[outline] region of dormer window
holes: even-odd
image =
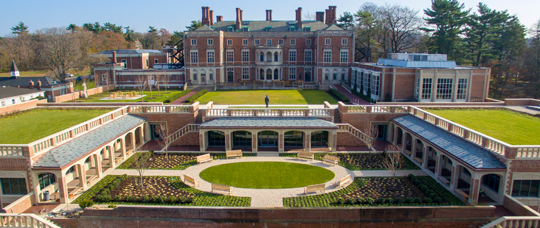
[[[242,31],[244,32],[248,32],[249,30],[249,28],[247,27],[242,27]]]
[[[227,32],[233,32],[234,30],[235,29],[231,26],[228,26],[227,28]]]
[[[265,29],[265,31],[272,31],[272,27],[271,26],[267,26]]]
[[[289,31],[295,31],[296,30],[294,26],[290,26],[288,30]]]
[[[311,27],[307,26],[304,28],[304,31],[309,32],[311,31]]]

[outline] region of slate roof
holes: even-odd
[[[248,26],[249,32],[264,32],[267,26],[271,26],[273,32],[288,32],[290,26],[294,26],[298,32],[297,21],[242,21],[241,29]],[[302,21],[302,29],[310,26],[311,31],[315,31],[326,30],[329,26],[322,22],[318,21]],[[235,30],[241,28],[236,28],[236,21],[221,21],[213,24],[214,30],[217,31],[227,31],[227,27],[232,26]],[[203,26],[195,31],[208,31],[208,29]],[[339,29],[333,28],[329,30],[343,30],[335,25],[333,25]]]
[[[97,149],[106,143],[114,139],[120,135],[145,122],[145,119],[139,117],[127,115],[83,135],[53,149],[48,152],[39,160],[35,163],[34,168],[61,168]]]
[[[459,159],[465,163],[476,169],[506,169],[505,165],[495,157],[495,155],[491,152],[470,142],[444,130],[413,115],[406,115],[392,119],[394,122],[412,132],[420,136],[432,144]]]
[[[37,86],[38,79],[42,84],[40,85],[45,86],[56,85],[60,84],[64,84],[65,83],[55,81],[50,78],[50,77],[46,76],[43,76],[39,77],[0,77],[0,86],[18,87],[19,86],[24,87],[28,87],[30,81],[34,81],[34,87],[38,87]]]
[[[255,117],[240,117],[236,118],[232,117],[226,117],[224,118],[220,118],[208,121],[201,124],[199,128],[203,129],[230,128],[235,128],[239,129],[246,128],[274,128],[297,129],[339,129],[334,123],[320,119],[314,118],[292,117],[265,117],[261,118]]]
[[[147,49],[121,49],[117,50],[106,50],[99,53],[97,54],[111,54],[112,56],[113,51],[116,51],[118,55],[119,54],[133,54],[152,53],[161,53],[163,52],[159,50]]]
[[[44,92],[44,91],[35,90],[23,88],[11,87],[0,87],[0,99],[11,97],[19,96],[29,94]]]

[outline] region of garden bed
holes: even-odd
[[[117,204],[140,205],[160,205],[183,206],[230,206],[249,207],[251,198],[247,197],[243,197],[227,196],[200,191],[184,184],[179,177],[149,176],[143,177],[143,187],[139,187],[139,177],[122,175],[124,176],[107,176],[74,201],[73,203],[79,203],[85,200],[91,200],[99,204]]]
[[[336,154],[332,153],[329,154],[340,158],[339,165],[340,165],[350,170],[387,170],[383,165],[383,161],[386,155],[382,153],[368,153]],[[419,170],[420,168],[411,161],[405,156],[403,156],[403,164],[400,170]],[[297,157],[297,153],[280,153],[279,156],[284,157]],[[315,159],[322,161],[326,153],[315,153]]]
[[[410,175],[407,177],[397,177],[395,186],[392,183],[392,177],[378,177],[356,178],[352,184],[345,188],[338,191],[320,195],[296,197],[284,198],[284,207],[330,207],[353,206],[357,207],[364,206],[419,206],[442,205],[454,205],[461,206],[465,204],[430,177],[417,177]],[[388,190],[395,187],[398,190]]]
[[[184,170],[189,167],[193,165],[197,164],[196,159],[197,156],[202,155],[202,153],[169,153],[168,157],[164,154],[138,153],[133,156],[120,165],[117,169],[135,169],[135,161],[139,156],[143,156],[147,159],[146,166],[149,169],[177,170]],[[217,153],[212,155],[214,159],[225,159],[226,157],[225,153]],[[243,153],[243,156],[256,156],[256,153]]]

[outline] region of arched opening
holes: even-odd
[[[312,81],[311,69],[310,68],[306,68],[305,71],[305,77],[304,77],[306,82],[308,82]]]
[[[133,137],[133,133],[131,132],[125,135],[127,136],[124,137],[126,149],[127,156],[130,156],[133,152],[135,148],[132,138]]]
[[[402,148],[403,138],[403,131],[402,129],[398,127],[397,130],[396,140],[396,144],[400,149]]]
[[[284,133],[284,142],[285,150],[301,149],[304,148],[304,132],[298,131],[289,131]]]
[[[423,159],[424,153],[423,154],[424,146],[424,145],[422,141],[418,139],[416,139],[415,142],[416,143],[415,150],[415,159],[418,163],[422,164],[423,163]]]
[[[266,150],[268,150],[273,151],[277,149],[278,145],[278,132],[272,131],[260,131],[262,132],[258,132],[257,137],[258,135],[258,145],[259,151]]]
[[[275,69],[274,72],[274,80],[279,80],[279,73],[278,69]]]
[[[458,175],[457,178],[458,179],[456,189],[458,189],[469,195],[470,195],[470,190],[472,178],[472,173],[468,169],[463,166],[459,165],[456,165],[456,170],[455,175]]]
[[[262,51],[260,54],[260,61],[263,62],[264,62],[264,54]]]
[[[271,52],[267,52],[266,57],[267,62],[271,62],[272,60],[272,53]]]
[[[328,131],[315,131],[317,132],[312,132],[311,137],[311,146],[312,148],[317,147],[327,147],[329,146],[328,141],[328,135],[329,135]]]
[[[412,144],[413,142],[412,137],[410,133],[406,133],[405,136],[405,151],[404,151],[407,155],[412,156]]]
[[[247,131],[236,131],[232,133],[232,141],[233,149],[251,150],[252,144],[252,133]]]
[[[265,78],[264,74],[265,75],[264,69],[260,69],[260,75],[259,76],[260,80],[264,80]]]
[[[436,165],[436,151],[431,146],[427,146],[426,149],[426,155],[428,160],[427,161],[427,169],[432,172],[433,175],[435,173]]]
[[[225,146],[225,133],[221,131],[213,130],[209,131],[208,130],[207,135],[208,147],[213,147],[224,148]]]
[[[279,61],[278,58],[279,60],[278,56],[278,52],[275,52],[274,55],[274,62],[278,62]]]
[[[443,155],[441,155],[440,160],[441,165],[440,166],[440,173],[439,175],[441,180],[445,186],[449,186],[452,179],[452,169],[453,163],[447,156]]]
[[[503,191],[503,179],[501,175],[495,174],[487,174],[482,176],[480,183],[480,189],[478,199],[478,204],[491,204],[489,205],[498,204],[496,203],[501,197],[501,196],[500,192]]]
[[[41,201],[46,201],[51,200],[51,195],[59,190],[57,183],[56,176],[55,174],[47,172],[42,173],[38,174],[38,179],[40,198]],[[21,186],[19,182],[19,190],[21,190]],[[13,190],[12,191],[16,188],[13,187],[9,189]],[[26,188],[26,183],[24,183],[24,188]],[[3,188],[5,188],[4,185]]]
[[[267,69],[267,70],[266,74],[267,72],[266,79],[267,80],[272,80],[272,70],[271,69]]]
[[[143,128],[139,127],[135,130],[135,148],[137,148],[141,146],[142,146],[142,129]]]

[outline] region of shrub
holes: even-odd
[[[354,203],[354,199],[352,198],[348,198],[346,201],[347,204],[349,205],[353,205]]]
[[[435,192],[433,190],[429,189],[425,192],[427,195],[435,194]],[[434,197],[429,196],[432,198]]]
[[[413,184],[417,186],[420,184],[420,180],[416,178],[417,179],[413,179]]]
[[[433,201],[436,203],[441,203],[442,202],[442,198],[440,197],[437,197],[433,198]]]
[[[169,102],[174,101],[184,96],[190,92],[192,91],[190,90],[186,90],[184,91],[183,91],[167,98],[168,99],[164,100],[164,103],[171,103]]]
[[[108,189],[104,189],[101,193],[101,195],[106,195],[111,191]]]
[[[433,198],[437,197],[437,194],[433,193],[429,194],[429,197],[433,199]]]
[[[338,98],[338,100],[345,102],[350,102],[350,100],[342,94],[335,90],[331,89],[330,88],[329,93],[330,93]]]
[[[403,198],[399,197],[398,197],[394,199],[394,203],[399,204],[403,204],[405,200]]]
[[[132,199],[133,202],[140,202],[141,201],[141,197],[137,196],[134,196]]]
[[[394,200],[391,198],[387,198],[386,201],[386,203],[391,204],[393,204]]]
[[[102,202],[104,199],[104,195],[99,195],[95,197],[96,202]]]
[[[414,203],[422,204],[420,203],[422,203],[422,199],[419,197],[415,197],[414,199]]]
[[[364,178],[362,178],[357,182],[357,186],[361,188],[365,186],[367,183],[369,181]]]
[[[167,200],[167,196],[160,196],[160,203],[164,203],[167,202],[168,198]]]
[[[143,202],[149,202],[150,198],[149,200],[149,196],[146,195],[142,197],[141,200]]]
[[[178,198],[175,196],[169,196],[168,201],[170,203],[177,203],[178,202]]]
[[[422,192],[426,192],[428,189],[428,187],[426,185],[422,184],[421,185],[420,183],[419,188]]]
[[[406,177],[408,177],[408,179],[412,180],[413,177],[416,177],[412,174],[410,174]]]
[[[407,197],[406,200],[407,203],[413,203],[414,202],[414,198],[410,197]]]
[[[94,203],[93,201],[89,199],[84,199],[86,200],[82,200],[79,204],[79,207],[82,209],[89,208],[87,207],[91,207],[95,204]]]
[[[197,99],[206,93],[207,93],[207,90],[205,89],[202,90],[193,95],[187,99],[186,98],[186,103],[192,103]]]
[[[114,197],[114,200],[117,201],[122,201],[122,199],[123,201],[122,196],[118,195]]]
[[[364,204],[365,203],[365,199],[361,197],[358,197],[357,199],[357,203],[360,204]]]
[[[341,198],[339,198],[338,201],[339,204],[343,205],[345,203],[345,199]]]
[[[375,202],[375,200],[374,199],[370,197],[366,197],[365,201],[366,199],[366,203],[371,204],[369,205],[373,205]]]
[[[432,203],[432,198],[427,197],[423,199],[423,202],[428,204]]]
[[[112,201],[112,196],[108,195],[107,194],[104,198],[104,201],[107,202]]]
[[[133,197],[128,195],[129,196],[125,196],[124,199],[126,202],[129,202],[133,201]]]
[[[386,203],[386,199],[384,198],[379,198],[375,201],[379,204],[383,204]]]
[[[160,203],[161,200],[159,196],[155,195],[151,197],[151,202],[158,203]]]
[[[113,204],[109,204],[108,207],[109,208],[116,208],[117,206]]]

